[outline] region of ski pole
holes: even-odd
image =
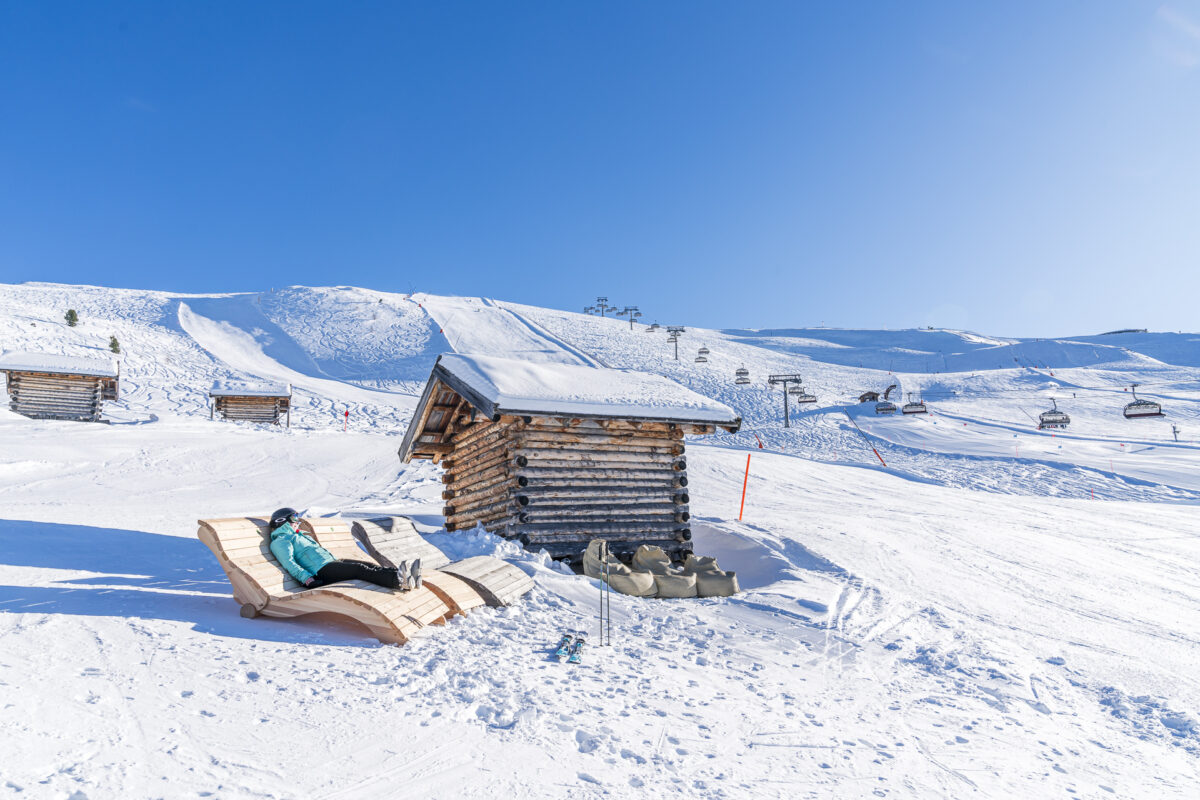
[[[600,542],[600,629],[599,636],[595,637],[600,639],[600,647],[604,646],[604,590],[605,586],[608,582],[608,542]]]
[[[748,483],[748,478],[751,455],[752,454],[748,453],[742,494],[741,499],[741,504],[739,510],[739,521],[741,521],[743,516],[746,491]]]

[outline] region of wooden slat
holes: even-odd
[[[348,616],[365,625],[382,641],[403,643],[414,630],[424,625],[442,621],[451,611],[449,605],[434,591],[424,589],[401,593],[357,581],[341,582],[314,589],[303,589],[274,560],[265,544],[261,519],[200,520],[198,535],[213,551],[231,581],[237,602],[251,605],[264,615],[287,617],[319,612],[331,612]],[[334,539],[348,537],[348,527],[320,521],[317,527]],[[370,561],[368,557],[349,539],[359,558]],[[333,541],[334,546],[344,550],[346,545]],[[229,543],[238,545],[227,550]]]
[[[420,557],[423,567],[436,569],[448,564],[449,560],[442,552],[422,538],[408,519],[403,517],[386,517],[353,521],[351,529],[356,539],[369,549],[380,563],[396,566],[402,561],[412,561]]]
[[[647,468],[662,465],[669,465],[673,468],[682,460],[679,455],[641,453],[575,452],[564,454],[558,451],[524,447],[514,452],[514,459],[523,457],[529,467],[564,467],[573,468],[581,464],[609,467],[615,469],[629,466]]]
[[[492,606],[510,605],[517,599],[533,588],[533,580],[523,571],[512,565],[497,559],[485,556],[478,556],[448,565],[442,571],[458,577],[472,586],[487,603]]]
[[[61,389],[37,388],[21,384],[13,387],[9,390],[10,395],[25,397],[29,399],[49,399],[86,401],[98,398],[101,394],[99,387],[89,387],[76,391]]]
[[[588,458],[599,460],[606,455],[623,460],[627,460],[645,455],[678,456],[684,453],[685,448],[682,442],[664,442],[652,445],[634,444],[590,444],[547,440],[520,440],[519,445],[519,452],[545,453],[559,459]]]
[[[447,530],[464,530],[474,528],[476,524],[481,524],[488,530],[493,523],[506,520],[516,521],[516,511],[508,508],[503,508],[484,514],[478,514],[474,512],[466,512],[462,514],[447,517]]]
[[[4,371],[9,373],[13,379],[28,380],[84,381],[91,382],[106,379],[102,376],[92,375],[86,375],[70,372],[50,372],[35,370],[7,369]]]
[[[587,431],[579,429],[560,430],[552,430],[533,428],[526,428],[520,435],[525,442],[551,441],[589,444],[638,445],[636,444],[657,445],[676,443],[683,439],[683,432],[677,431],[663,433],[643,432]]]
[[[232,531],[239,531],[247,533],[255,532],[265,537],[269,536],[269,522],[267,517],[239,517],[209,521],[205,521],[213,530],[225,532]]]
[[[625,432],[638,434],[651,433],[669,433],[679,429],[678,424],[662,422],[644,422],[628,420],[612,419],[599,420],[581,419],[569,420],[575,424],[565,425],[561,417],[533,417],[527,427],[533,429],[558,430],[568,429],[584,432],[607,433],[621,433]]]
[[[576,488],[572,486],[531,486],[523,487],[515,496],[522,505],[544,504],[548,501],[568,501],[582,505],[645,502],[672,502],[678,505],[687,504],[691,498],[687,490],[665,487],[659,491],[643,491],[637,486],[602,488],[598,489],[586,488]]]
[[[13,372],[8,374],[7,386],[10,397],[9,408],[15,412],[34,419],[54,419],[84,421],[98,421],[102,412],[103,377]]]
[[[507,527],[515,533],[541,534],[577,538],[581,535],[589,536],[593,535],[598,538],[602,534],[625,534],[636,536],[648,533],[653,533],[666,538],[673,538],[677,531],[687,527],[686,525],[665,522],[659,523],[611,524],[576,523],[557,522],[548,524],[536,523],[517,523]]]
[[[426,570],[422,567],[422,583],[440,597],[454,613],[464,614],[475,608],[486,605],[485,599],[469,584],[456,576],[437,570]]]
[[[489,605],[507,605],[532,587],[532,581],[520,570],[499,559],[482,556],[451,564],[441,552],[421,538],[409,519],[401,517],[354,521],[352,528],[360,541],[366,542],[382,563],[386,561],[392,564],[421,558],[423,570],[433,568],[464,580]],[[435,577],[434,584],[444,589]]]
[[[337,558],[347,560],[358,560],[370,563],[379,563],[370,553],[359,546],[359,542],[354,536],[349,522],[339,518],[303,518],[300,522],[301,530],[311,536]]]

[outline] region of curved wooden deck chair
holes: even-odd
[[[240,604],[242,616],[250,618],[260,616],[290,617],[319,612],[329,612],[349,617],[363,624],[380,640],[389,643],[404,644],[413,632],[425,626],[442,622],[454,612],[439,594],[424,588],[407,592],[398,592],[361,581],[346,581],[306,590],[281,567],[269,548],[270,539],[266,518],[224,518],[199,521],[198,537],[210,548],[230,580],[235,600]],[[370,559],[351,542],[353,555],[342,547],[330,552],[338,558]]]
[[[451,563],[445,554],[421,537],[409,518],[393,516],[353,521],[351,529],[354,537],[380,563],[386,565],[421,558],[423,568],[430,565],[441,572],[456,576],[471,585],[486,601],[489,606],[503,606],[510,605],[534,587],[532,578],[512,564],[491,556],[478,556]]]
[[[372,560],[392,568],[396,565],[378,560],[361,549],[352,534],[350,522],[337,518],[302,518],[301,529],[311,535],[338,559]],[[485,600],[470,584],[457,576],[439,570],[422,560],[422,574],[423,590],[428,589],[438,596],[454,614],[463,614],[475,608],[485,605]]]

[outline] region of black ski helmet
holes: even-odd
[[[278,510],[273,513],[270,518],[269,527],[270,531],[274,531],[286,523],[290,522],[294,523],[298,521],[297,513],[294,509],[285,507]]]

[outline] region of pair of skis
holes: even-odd
[[[582,651],[587,641],[586,633],[579,632],[574,634],[566,633],[562,635],[555,653],[560,662],[564,660],[572,664],[580,664]]]

